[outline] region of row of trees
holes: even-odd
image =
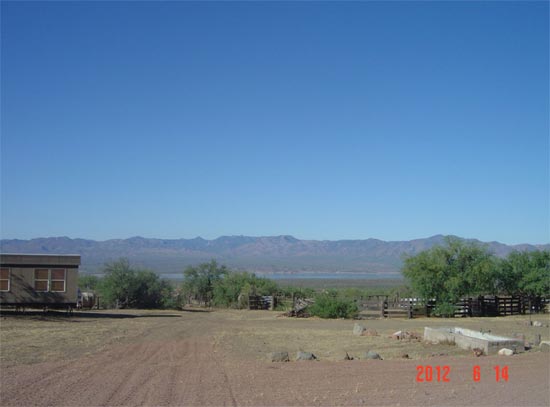
[[[207,306],[236,307],[245,305],[239,303],[239,298],[248,298],[248,295],[270,295],[281,292],[275,281],[266,278],[262,278],[248,272],[231,272],[225,265],[219,265],[214,261],[187,268],[184,272],[184,281],[180,286],[160,278],[154,271],[136,269],[132,267],[127,259],[122,259],[105,265],[103,278],[89,275],[80,276],[79,286],[84,291],[96,291],[100,296],[104,305],[108,307],[119,308],[179,308],[187,303],[196,302]]]
[[[189,303],[197,303],[208,306],[239,308],[246,307],[249,295],[277,295],[286,297],[317,298],[316,304],[311,307],[310,313],[325,318],[350,317],[358,312],[354,301],[343,297],[335,290],[319,293],[310,288],[280,287],[275,281],[246,272],[234,272],[214,261],[186,268],[184,272],[184,281],[180,286],[161,279],[152,271],[134,269],[127,259],[121,259],[105,265],[104,275],[101,279],[91,275],[81,275],[79,283],[82,290],[93,290],[99,294],[105,306],[116,308],[179,308]]]
[[[501,294],[550,297],[550,251],[512,252],[505,258],[499,258],[489,252],[487,247],[455,238],[448,238],[445,245],[434,247],[404,260],[403,274],[409,281],[414,291],[422,298],[435,298],[439,304],[451,304],[456,302],[461,298],[482,295],[494,295]]]

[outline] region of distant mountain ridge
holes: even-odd
[[[445,236],[441,235],[407,241],[385,241],[371,238],[363,240],[341,240],[335,241],[301,240],[289,235],[261,237],[241,236],[223,236],[209,241],[199,237],[192,239],[161,239],[137,237],[99,241],[77,238],[59,237],[39,238],[27,240],[9,239],[0,239],[0,252],[5,253],[80,254],[82,258],[82,270],[88,272],[98,272],[106,262],[125,257],[129,259],[133,265],[149,268],[160,273],[181,273],[186,266],[214,259],[235,269],[264,273],[336,273],[340,272],[353,273],[367,273],[382,277],[399,275],[403,255],[413,255],[444,242]],[[486,245],[497,256],[505,256],[513,250],[550,250],[550,244],[540,245],[521,244],[517,245],[508,245],[497,242],[484,243],[474,239],[466,239]]]

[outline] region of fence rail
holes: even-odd
[[[550,298],[515,296],[480,296],[460,299],[455,305],[454,317],[487,317],[528,314],[533,313],[549,313]],[[390,298],[386,296],[369,296],[358,299],[358,306],[361,316],[368,318],[376,317],[381,318],[409,318],[432,315],[437,304],[434,299],[426,300],[415,298]]]

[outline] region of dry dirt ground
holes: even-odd
[[[71,317],[57,314],[36,314],[18,315],[3,311],[0,321],[0,406],[166,406],[195,405],[309,406],[326,405],[380,406],[385,405],[416,406],[550,406],[550,353],[532,351],[509,357],[489,356],[476,358],[472,354],[449,345],[431,345],[420,342],[397,341],[387,337],[393,332],[400,329],[422,333],[424,326],[453,326],[489,330],[494,334],[509,335],[523,332],[528,340],[539,334],[545,339],[550,339],[548,316],[536,316],[546,327],[527,326],[527,317],[453,319],[377,320],[362,321],[365,325],[378,331],[379,337],[357,337],[352,334],[353,321],[279,318],[276,312],[248,311],[224,311],[202,312],[196,310],[183,312],[122,311],[80,312]],[[297,350],[311,351],[319,357],[319,361],[278,363],[268,361],[267,354],[274,351],[288,351],[292,358]],[[448,382],[438,382],[435,372],[431,382],[417,383],[417,370],[419,366],[449,366]],[[339,360],[344,352],[355,355],[368,350],[376,350],[385,360],[351,361]],[[494,366],[508,367],[508,381],[496,381]],[[473,368],[480,366],[480,381],[473,381]],[[401,353],[408,353],[412,359],[400,359]]]

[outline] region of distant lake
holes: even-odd
[[[364,280],[385,279],[398,279],[403,277],[397,273],[382,274],[366,273],[352,273],[348,272],[336,273],[303,272],[301,273],[254,273],[259,277],[264,277],[276,280],[307,279],[340,279],[344,280],[348,279],[353,280],[366,279]],[[183,273],[160,273],[161,278],[173,280],[183,280]]]

